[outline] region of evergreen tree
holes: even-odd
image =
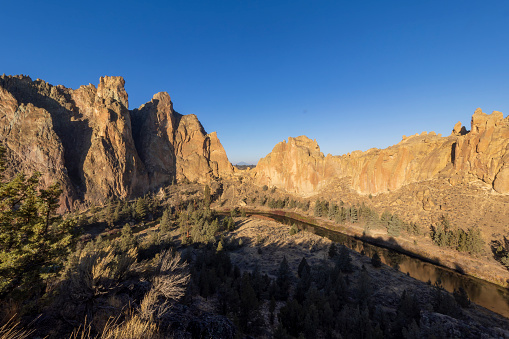
[[[216,252],[220,252],[224,250],[224,247],[222,239],[221,241],[219,241],[216,251]]]
[[[477,227],[473,227],[469,229],[467,236],[467,247],[470,253],[475,254],[479,254],[483,251],[484,241],[482,237],[480,229]]]
[[[274,312],[276,307],[276,303],[274,297],[271,297],[271,298],[269,306],[269,313],[270,311],[269,320],[271,325],[274,325]]]
[[[113,215],[113,222],[116,223],[121,221],[122,217],[122,204],[120,200],[118,200]]]
[[[396,322],[394,331],[401,337],[403,328],[412,322],[412,320],[418,323],[420,319],[420,315],[421,309],[417,298],[411,293],[410,293],[405,290],[402,295],[397,309]]]
[[[3,180],[5,168],[3,158],[5,150],[0,145],[0,294],[5,293],[23,284],[27,286],[40,279],[42,272],[51,273],[56,273],[63,256],[67,254],[72,237],[70,233],[76,222],[72,219],[64,220],[56,214],[56,210],[59,205],[58,199],[62,191],[57,183],[46,189],[37,190],[40,174],[36,173],[29,177],[20,172],[10,181]]]
[[[170,230],[171,223],[170,222],[170,213],[168,209],[164,209],[160,224],[160,228],[161,232],[166,233]]]
[[[204,192],[204,200],[203,198],[205,208],[210,208],[211,200],[211,196],[210,187],[207,185],[205,185]]]
[[[387,228],[392,217],[392,215],[387,210],[383,212],[380,218],[380,222],[381,226]]]
[[[305,257],[303,257],[300,262],[298,268],[298,276],[300,279],[303,275],[304,271],[307,271],[308,274],[310,274],[310,267]]]
[[[107,204],[105,212],[105,220],[109,228],[114,226],[114,212],[113,201],[111,201]]]
[[[90,224],[97,223],[99,221],[97,207],[94,205],[93,204],[90,208],[89,213],[90,211],[90,217],[89,222]]]
[[[328,217],[329,220],[334,220],[337,213],[338,213],[339,207],[337,205],[333,204],[329,204]]]
[[[214,237],[219,230],[219,224],[217,219],[214,219],[210,224],[208,228],[204,231],[206,231],[206,234],[209,239],[209,240],[213,240]]]
[[[367,301],[370,297],[372,293],[371,279],[365,268],[364,267],[361,271],[359,278],[358,286],[358,290],[359,304],[362,304],[367,302]]]
[[[137,219],[142,220],[144,220],[146,216],[148,211],[147,206],[146,200],[144,198],[140,197],[141,198],[138,198],[136,202],[136,206],[135,210]]]
[[[346,246],[342,245],[340,248],[339,254],[336,260],[336,265],[338,269],[342,272],[346,273],[350,273],[353,272],[354,268],[352,264],[352,260],[350,256],[349,251]]]
[[[394,215],[388,220],[387,227],[387,231],[388,235],[393,236],[395,237],[400,235],[401,230],[401,226],[402,224],[400,219],[395,215]]]
[[[243,272],[240,293],[240,313],[239,317],[241,328],[242,330],[246,330],[248,326],[248,321],[256,317],[255,313],[258,307],[258,300],[255,292],[252,286],[249,273]]]
[[[295,337],[297,337],[304,327],[304,319],[305,315],[302,309],[302,307],[295,299],[291,299],[281,308],[278,315],[279,321],[283,328],[288,331],[289,334]]]
[[[277,274],[276,282],[277,288],[276,298],[280,300],[286,300],[289,295],[289,289],[291,282],[291,274],[289,266],[285,255],[280,265]]]
[[[314,216],[319,217],[323,216],[322,215],[322,208],[321,201],[317,199],[315,202],[314,209]]]
[[[328,254],[330,258],[334,258],[337,254],[337,250],[336,246],[334,242],[332,242],[329,247]]]
[[[127,200],[122,203],[122,209],[120,215],[121,220],[126,219],[130,218],[131,214],[131,207],[128,201]]]
[[[355,206],[352,206],[350,209],[350,222],[353,223],[357,223],[359,219],[358,210]]]
[[[235,230],[235,224],[234,219],[230,217],[231,218],[227,218],[227,230],[231,231]]]
[[[378,253],[378,252],[375,251],[371,260],[371,264],[376,268],[380,268],[382,266],[382,262],[380,257]]]
[[[463,287],[459,287],[459,289],[454,289],[453,296],[456,301],[462,308],[466,308],[470,306],[470,300],[466,291]]]
[[[464,252],[468,251],[468,247],[467,240],[468,237],[466,232],[464,230],[460,229],[458,229],[458,243],[457,250],[463,252]]]
[[[120,239],[119,237],[120,242],[119,246],[122,251],[126,252],[132,248],[137,246],[137,240],[135,236],[132,231],[131,227],[127,224],[122,228]]]

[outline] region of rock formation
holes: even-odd
[[[288,142],[284,141],[277,144],[274,148],[271,153],[259,161],[255,169],[257,180],[259,184],[264,185],[281,187],[289,191],[297,193],[310,194],[321,188],[321,185],[326,182],[326,178],[334,175],[334,173],[326,173],[326,168],[328,161],[320,150],[316,140],[311,140],[305,136],[300,136],[295,138],[288,138]]]
[[[83,86],[75,90],[61,86],[53,86],[39,79],[33,81],[27,76],[1,76],[0,81],[0,141],[7,147],[8,176],[21,170],[28,174],[37,171],[42,172],[41,183],[46,186],[56,181],[60,182],[64,191],[61,202],[64,209],[72,209],[74,202],[85,201],[99,202],[111,197],[134,197],[170,183],[175,179],[205,182],[214,177],[231,175],[234,171],[215,132],[207,135],[195,115],[182,115],[174,111],[170,97],[167,93],[157,93],[151,101],[132,111],[128,110],[128,98],[122,77],[102,77],[97,88],[93,85]]]
[[[339,178],[349,178],[351,188],[362,194],[374,194],[396,190],[407,184],[427,181],[436,178],[448,178],[450,182],[480,180],[489,185],[498,193],[509,194],[509,118],[504,119],[502,113],[494,112],[488,116],[478,108],[472,118],[470,133],[458,122],[449,137],[442,137],[432,132],[403,138],[401,142],[385,149],[371,149],[365,152],[356,151],[342,156],[324,156],[320,151],[317,143],[304,136],[288,139],[288,143],[284,142],[277,144],[271,153],[259,161],[254,173],[255,181],[261,185],[273,185],[289,191],[306,194],[317,193],[321,188],[326,187],[331,180]]]
[[[228,160],[225,152],[217,137],[216,131],[208,135],[195,115],[182,115],[174,111],[170,96],[165,91],[154,95],[152,101],[132,111],[133,120],[135,128],[134,133],[137,147],[148,172],[150,187],[157,187],[164,183],[169,184],[173,178],[180,180],[185,178],[191,181],[197,180],[201,181],[210,176],[217,177],[233,174],[233,167]]]

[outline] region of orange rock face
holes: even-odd
[[[500,193],[509,193],[509,171],[508,167],[509,163],[509,120],[503,118],[503,113],[494,111],[491,115],[484,114],[481,109],[477,109],[472,117],[471,127],[471,131],[463,137],[459,138],[453,150],[454,159],[453,161],[456,172],[479,179],[489,184],[493,184],[493,188]]]
[[[205,182],[216,176],[225,176],[233,173],[233,168],[227,159],[226,154],[215,133],[207,135],[195,115],[186,116],[174,112],[168,93],[157,93],[150,102],[131,112],[128,108],[128,98],[122,77],[102,77],[97,88],[93,85],[83,86],[75,90],[60,86],[53,86],[39,79],[34,81],[25,76],[1,76],[0,81],[0,141],[6,146],[10,175],[22,170],[28,173],[39,171],[43,173],[41,180],[42,185],[48,185],[58,180],[63,186],[62,205],[63,209],[72,209],[75,202],[87,201],[98,202],[111,197],[133,197],[183,178]]]
[[[304,136],[289,138],[288,143],[284,142],[277,144],[271,153],[259,161],[254,173],[255,181],[261,185],[274,185],[289,191],[307,194],[315,193],[335,178],[350,178],[351,188],[362,194],[375,194],[395,190],[405,185],[437,178],[448,178],[452,185],[459,181],[481,180],[490,185],[499,193],[509,194],[509,120],[498,111],[488,115],[477,109],[472,118],[472,125],[470,133],[459,123],[455,125],[452,135],[444,138],[432,132],[403,138],[400,143],[382,150],[372,149],[365,152],[356,151],[342,156],[324,156],[319,150],[317,143]]]
[[[226,154],[215,133],[207,134],[198,119],[195,115],[182,115],[174,111],[170,96],[165,92],[155,94],[152,101],[132,111],[134,131],[136,146],[148,172],[149,184],[152,189],[171,183],[172,179],[205,182],[213,177],[226,176],[233,174],[233,167],[228,160]]]
[[[325,183],[327,177],[334,174],[327,171],[328,158],[326,159],[320,150],[318,144],[305,136],[301,136],[294,138],[288,138],[288,142],[284,141],[277,144],[271,153],[259,161],[256,167],[255,174],[255,178],[260,185],[264,185],[281,187],[291,192],[309,194],[321,188],[321,185]]]

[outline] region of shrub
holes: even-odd
[[[470,306],[470,300],[466,291],[463,287],[459,287],[459,289],[454,289],[453,296],[457,303],[463,308]]]
[[[172,255],[171,251],[163,251],[160,255],[156,263],[156,270],[154,278],[152,280],[152,288],[145,295],[140,305],[139,313],[142,319],[147,320],[151,320],[155,318],[160,318],[169,310],[170,306],[169,301],[175,301],[180,299],[184,296],[186,287],[190,277],[188,270],[188,264],[182,261],[179,252]],[[164,301],[160,302],[161,297],[164,297]]]
[[[290,229],[289,232],[290,235],[294,235],[300,232],[300,231],[296,225],[294,224],[293,224]]]
[[[378,253],[378,252],[375,251],[371,260],[371,264],[376,268],[380,268],[382,266],[382,262],[380,257]]]

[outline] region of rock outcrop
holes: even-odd
[[[255,181],[261,185],[273,185],[291,192],[306,194],[316,193],[333,179],[342,178],[349,178],[351,188],[361,194],[374,194],[396,190],[411,183],[422,182],[436,178],[448,178],[450,182],[480,180],[493,187],[496,192],[505,194],[509,193],[509,118],[504,119],[502,113],[494,112],[488,116],[478,108],[472,118],[470,133],[458,122],[449,137],[442,137],[432,132],[406,137],[398,144],[384,149],[371,149],[365,152],[357,151],[341,156],[324,156],[320,151],[317,143],[304,136],[288,139],[288,143],[284,142],[277,144],[271,153],[259,161],[254,173]]]
[[[454,168],[456,172],[484,181],[485,183],[492,184],[494,189],[500,193],[509,193],[509,118],[504,119],[502,113],[496,111],[489,115],[482,112],[481,109],[477,109],[472,117],[471,126],[471,131],[463,137],[459,137],[452,151]]]
[[[310,194],[321,188],[321,185],[326,182],[326,178],[335,173],[326,173],[326,168],[327,160],[320,150],[316,140],[311,140],[305,136],[300,136],[295,138],[288,138],[288,142],[284,141],[277,144],[272,151],[272,152],[258,162],[255,171],[257,180],[259,184],[264,185],[282,187],[289,191],[297,193]]]
[[[195,114],[187,115],[182,115],[174,111],[169,94],[165,92],[156,93],[150,102],[131,112],[134,124],[134,134],[137,148],[148,173],[149,184],[152,189],[171,183],[173,177],[178,181],[185,179],[192,181],[205,181],[212,177],[227,176],[233,174],[233,167],[229,161],[223,147],[219,141],[216,132],[207,134]]]
[[[60,182],[64,191],[61,204],[64,209],[72,209],[75,202],[99,202],[111,197],[127,198],[137,196],[177,180],[185,180],[205,182],[215,177],[233,174],[233,169],[215,132],[207,134],[195,115],[182,115],[174,111],[170,96],[166,93],[157,93],[151,101],[130,112],[123,77],[102,77],[97,88],[91,84],[74,90],[60,85],[53,86],[39,79],[33,81],[29,76],[1,76],[0,81],[0,141],[7,147],[8,175],[21,171],[27,173],[42,172],[41,185],[46,186],[56,181]]]

